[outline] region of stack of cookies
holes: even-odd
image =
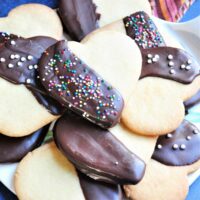
[[[189,53],[184,50],[180,44],[165,31],[160,30],[156,20],[151,17],[151,9],[148,1],[122,0],[60,0],[58,15],[51,9],[38,4],[26,4],[15,9],[5,18],[0,20],[0,90],[2,95],[0,99],[0,163],[8,163],[19,162],[15,175],[14,181],[16,194],[20,200],[126,200],[185,200],[188,190],[188,175],[200,167],[200,132],[196,126],[185,119],[185,114],[192,102],[191,98],[200,90],[200,66]],[[53,138],[44,143],[50,124],[55,121],[52,126]],[[63,28],[71,39],[64,40]]]

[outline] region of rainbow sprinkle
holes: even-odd
[[[142,12],[138,12],[134,14],[123,19],[126,30],[128,36],[135,40],[139,47],[144,49],[149,48],[153,48],[161,46],[165,46],[163,39],[159,32],[158,33],[157,28],[153,22],[146,13]]]

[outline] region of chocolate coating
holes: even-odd
[[[142,12],[137,12],[129,16],[124,18],[123,20],[127,35],[133,39],[139,47],[141,49],[153,48],[163,46],[165,46],[165,43],[162,37],[158,31],[156,26],[149,16],[145,12],[141,11]]]
[[[48,131],[49,125],[46,126],[42,128],[30,135],[23,137],[17,137],[17,138],[5,136],[1,134],[0,135],[0,163],[12,163],[20,161],[25,155],[36,148],[40,146],[44,139]]]
[[[185,51],[180,49],[169,47],[156,47],[158,48],[146,49],[142,49],[142,56],[143,60],[142,71],[140,78],[140,79],[151,76],[163,78],[176,81],[184,84],[188,84],[192,82],[200,73],[200,67],[196,61]]]
[[[48,95],[47,94],[43,94],[37,91],[32,90],[32,88],[29,88],[32,93],[39,103],[45,107],[51,114],[56,115],[61,115],[65,112],[66,108],[65,108],[55,100]]]
[[[100,16],[96,11],[96,6],[93,2],[92,0],[60,0],[59,3],[59,13],[64,24],[69,34],[74,40],[78,40],[79,41],[83,39],[83,37],[97,28],[98,28],[98,21],[100,17]]]
[[[101,128],[78,116],[70,114],[66,114],[58,120],[54,128],[54,139],[56,144],[63,154],[70,160],[71,160],[80,171],[94,179],[111,183],[120,184],[135,184],[139,182],[142,178],[144,174],[145,168],[145,163],[133,153],[128,150],[120,141],[107,130]]]
[[[198,128],[188,121],[184,120],[182,123],[176,130],[169,134],[162,136],[159,137],[156,146],[156,148],[152,157],[154,159],[166,165],[175,166],[179,166],[190,165],[200,159],[200,131],[197,129]]]
[[[0,33],[0,77],[5,79],[10,82],[16,84],[24,84],[29,89],[30,89],[33,94],[38,97],[37,100],[49,110],[52,114],[57,115],[61,114],[63,111],[63,107],[59,104],[53,99],[49,96],[47,94],[38,77],[38,62],[41,55],[46,49],[48,47],[56,42],[56,40],[52,38],[48,37],[40,36],[26,39],[15,35],[11,35],[4,33]]]
[[[169,47],[165,47],[165,43],[162,37],[158,31],[156,26],[148,15],[144,12],[138,12],[124,18],[123,20],[127,35],[133,39],[141,49],[143,60],[142,72],[140,78],[140,79],[151,76],[154,77],[158,77],[176,81],[184,84],[188,84],[192,82],[196,76],[198,76],[200,72],[200,67],[196,61],[186,52],[180,49]],[[186,62],[191,61],[191,64]],[[158,55],[158,58],[154,57]]]
[[[191,108],[200,103],[200,89],[196,94],[186,101],[184,103],[186,110],[190,109]]]
[[[6,62],[0,62],[0,76],[3,77],[9,81],[16,84],[26,84],[30,87],[36,88],[39,90],[41,86],[40,83],[39,79],[36,77],[38,76],[37,67],[38,61],[42,54],[46,49],[47,48],[56,42],[57,41],[53,39],[48,37],[37,37],[26,39],[19,37],[14,37],[16,38],[11,37],[11,39],[6,39],[3,46],[1,46],[0,51],[0,58],[4,58]],[[9,64],[13,64],[12,68],[11,65],[9,68]],[[30,81],[26,82],[28,78]],[[30,59],[28,59],[28,56],[30,56]]]
[[[81,187],[85,197],[85,200],[122,200],[122,192],[120,186],[116,185],[114,185],[102,182],[96,181],[92,179],[78,171],[78,174]]]
[[[122,96],[120,95],[118,91],[102,78],[93,70],[69,50],[65,41],[61,41],[48,48],[41,58],[39,64],[39,71],[41,80],[43,85],[52,97],[56,99],[60,104],[64,105],[78,114],[82,116],[96,124],[104,128],[109,128],[113,126],[118,123],[124,104]]]

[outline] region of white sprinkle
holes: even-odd
[[[29,55],[27,57],[28,60],[32,60],[33,58],[33,56]]]
[[[21,61],[23,62],[27,60],[26,59],[25,57],[21,57]]]
[[[171,147],[175,150],[179,149],[178,148],[178,146],[179,145],[175,144]]]
[[[170,69],[169,73],[171,74],[175,74],[175,70],[174,69]]]
[[[157,149],[162,149],[162,145],[160,144],[158,144],[157,147]]]
[[[193,129],[193,134],[198,134],[199,132],[196,128],[194,131]]]
[[[185,150],[186,149],[186,145],[182,144],[181,143],[180,148],[181,150]]]
[[[6,61],[5,58],[0,58],[0,62],[5,62]]]
[[[10,59],[13,59],[11,60],[15,59],[15,55],[13,54],[11,54],[10,57]]]
[[[10,44],[13,45],[15,45],[17,43],[13,40],[11,40]]]
[[[186,67],[185,63],[184,65],[183,63],[180,67],[180,69],[185,69]]]
[[[18,59],[21,57],[17,54],[15,54],[15,58]]]
[[[38,67],[38,65],[34,65],[34,68],[37,69]]]
[[[192,67],[188,65],[187,67],[186,65],[186,69],[188,72],[191,68]]]
[[[69,108],[73,107],[71,106],[73,105],[69,104]]]
[[[160,57],[158,54],[157,55],[156,53],[155,57],[158,61]]]
[[[45,78],[43,78],[42,81],[45,81]]]
[[[191,136],[187,136],[186,138],[187,140],[191,140]]]
[[[173,55],[169,54],[167,58],[169,59],[167,60],[172,60],[173,59]]]
[[[171,133],[167,134],[166,138],[167,137],[168,138],[172,138],[172,134]]]
[[[116,165],[120,164],[116,161],[115,164]]]
[[[153,57],[152,54],[148,54],[147,56],[148,58],[152,58]]]
[[[169,61],[168,66],[172,67],[173,65],[174,67],[174,62],[173,61]]]
[[[29,65],[28,68],[29,70],[33,69],[33,65]]]
[[[187,62],[189,65],[192,64],[192,62],[189,58]]]
[[[148,64],[151,64],[152,62],[151,58],[150,60],[149,58],[147,61]]]
[[[27,84],[31,83],[31,79],[26,79],[26,83],[29,83]]]
[[[8,66],[8,68],[13,68],[15,66],[13,64],[9,63]]]
[[[48,73],[46,71],[45,75],[48,76]]]
[[[158,60],[158,59],[154,57],[152,60],[153,62],[157,62]]]
[[[17,62],[17,63],[18,66],[22,66],[24,64],[21,62]]]

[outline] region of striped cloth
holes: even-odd
[[[153,11],[154,16],[156,16],[162,19],[169,21],[176,22],[180,20],[184,14],[192,4],[196,0],[149,0]]]

